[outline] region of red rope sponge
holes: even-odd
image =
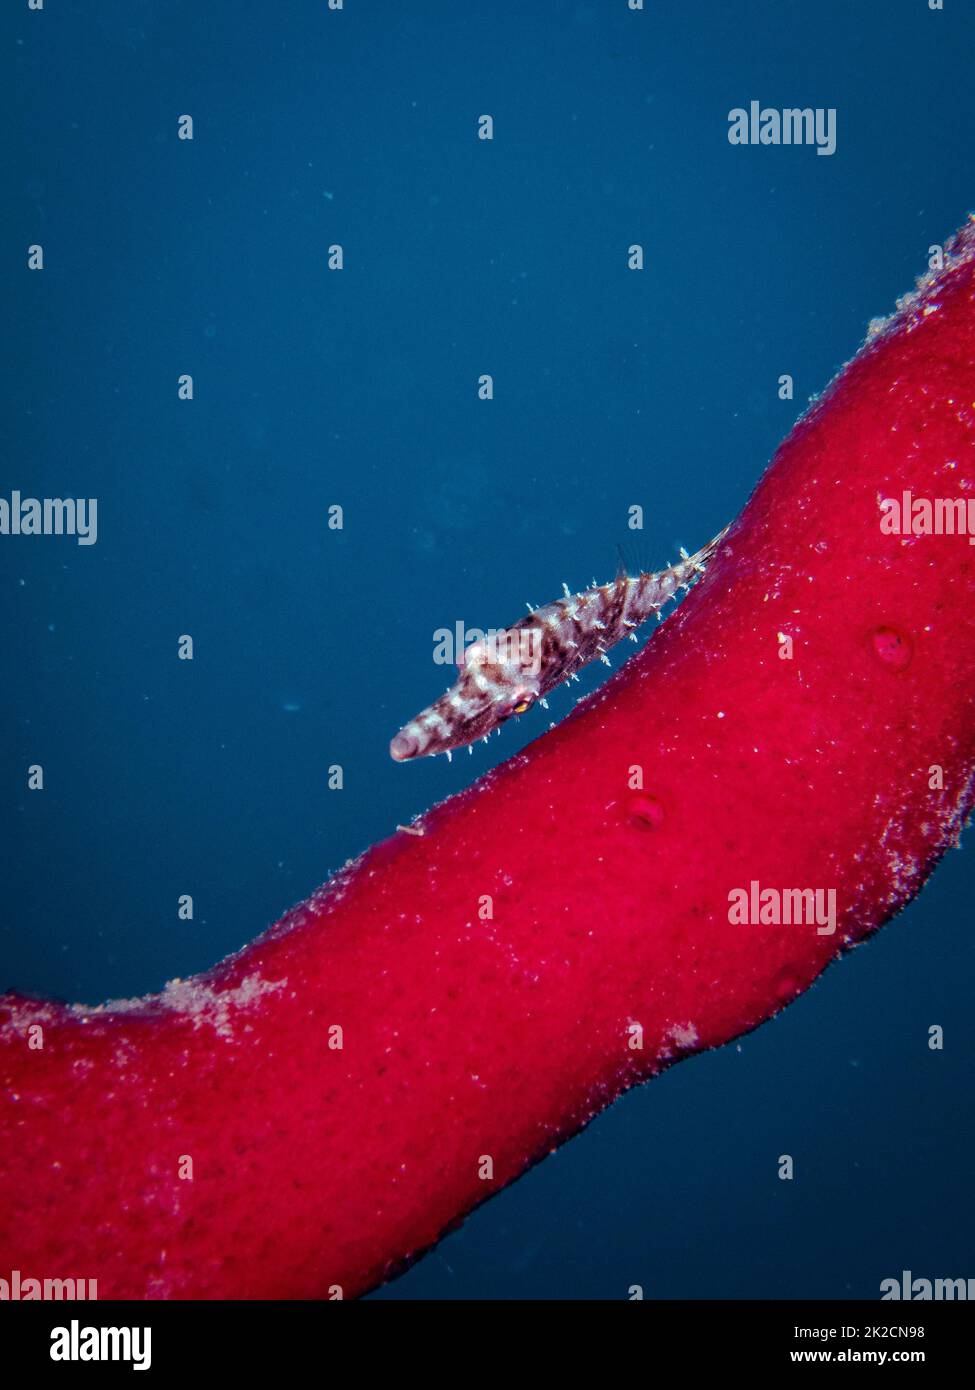
[[[948,247],[945,268],[899,305],[791,434],[697,587],[641,653],[561,726],[411,827],[375,847],[247,948],[201,976],[144,999],[92,1009],[0,998],[0,1270],[38,1278],[97,1278],[99,1297],[350,1297],[374,1286],[632,1086],[688,1053],[721,1044],[762,1023],[808,986],[831,960],[905,906],[948,845],[955,845],[971,805],[975,756],[975,550],[965,534],[894,533],[893,503],[959,521],[975,488],[975,225]]]

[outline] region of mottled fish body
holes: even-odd
[[[487,736],[513,715],[520,715],[594,659],[608,660],[606,653],[624,637],[633,636],[637,627],[698,578],[726,533],[722,532],[695,554],[662,571],[635,576],[619,575],[614,581],[574,594],[566,590],[564,597],[532,611],[510,627],[473,644],[461,655],[457,680],[446,693],[400,730],[390,744],[390,754],[397,762],[461,748]]]

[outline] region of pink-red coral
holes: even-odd
[[[572,718],[424,820],[425,835],[401,834],[375,848],[238,956],[160,996],[94,1011],[2,999],[0,1041],[0,1268],[40,1277],[97,1277],[100,1296],[351,1296],[369,1287],[575,1130],[626,1088],[690,1052],[724,1042],[764,1021],[913,896],[970,811],[975,760],[975,551],[965,535],[899,536],[882,533],[880,501],[888,497],[967,498],[975,484],[975,236],[960,236],[944,273],[928,281],[872,338],[785,443],[700,585],[642,653]],[[729,894],[762,889],[835,889],[836,927],[730,922]]]

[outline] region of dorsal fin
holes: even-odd
[[[628,577],[629,572],[626,561],[622,544],[618,542],[616,546],[617,558],[617,566],[614,581],[618,583],[621,579]]]

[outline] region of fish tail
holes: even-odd
[[[708,562],[713,556],[728,533],[731,525],[728,525],[695,554],[689,556],[682,552],[681,561],[672,568],[683,573],[680,583],[686,582],[695,576],[703,573]]]
[[[662,617],[661,610],[669,600],[676,598],[678,591],[689,588],[704,571],[708,562],[713,556],[730,528],[727,527],[692,556],[683,551],[680,560],[663,571],[652,573],[644,573],[632,582],[624,616],[628,620],[626,626],[640,623],[652,612]]]

